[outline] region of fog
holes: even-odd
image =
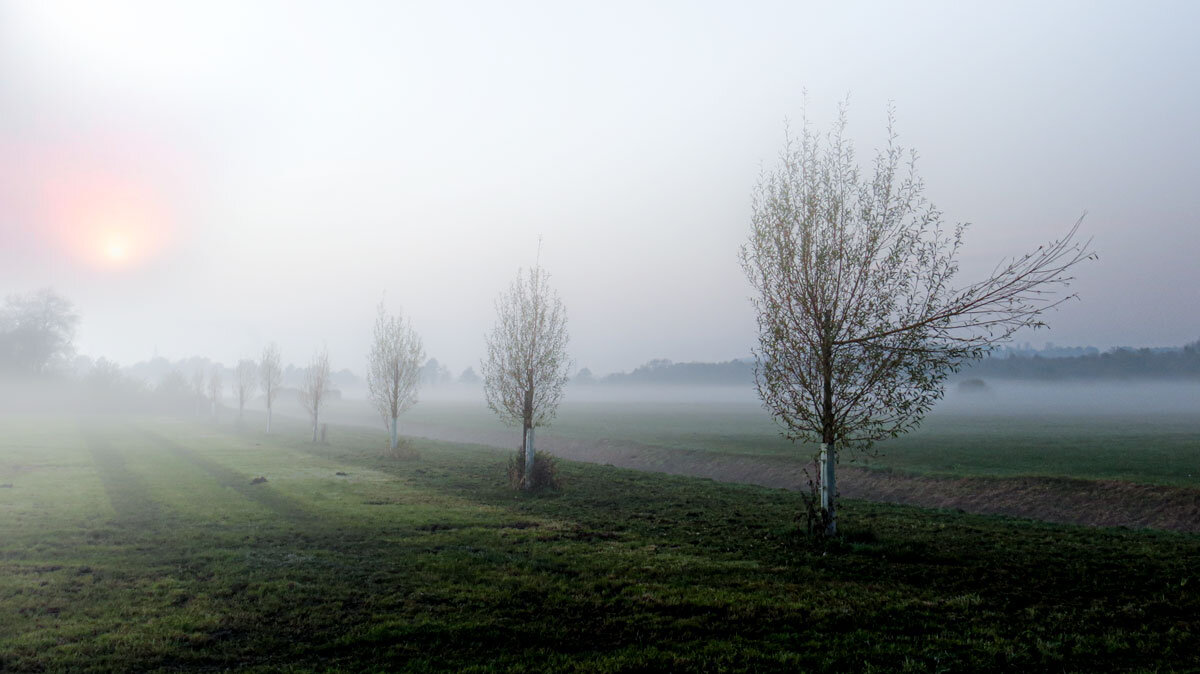
[[[960,378],[947,384],[945,397],[935,405],[931,415],[1084,415],[1165,413],[1200,414],[1200,381],[1161,381],[1138,379],[1123,381],[1058,382],[1051,383],[1001,379],[985,380],[983,390],[969,390]],[[588,406],[614,404],[646,405],[648,410],[682,405],[725,406],[751,413],[762,405],[753,386],[610,386],[606,385],[568,386],[563,408],[568,413],[575,405]],[[454,385],[425,390],[421,395],[423,401],[432,405],[457,405],[483,407],[485,403],[482,388]]]
[[[77,350],[127,365],[159,355],[175,360],[199,354],[230,365],[278,340],[286,362],[302,365],[324,343],[335,367],[362,373],[374,306],[382,299],[411,316],[429,351],[456,372],[478,364],[497,293],[539,253],[568,309],[574,362],[599,373],[627,370],[652,358],[716,361],[748,355],[756,329],[736,251],[747,235],[751,188],[782,145],[784,120],[802,115],[805,88],[813,123],[827,125],[839,100],[850,94],[852,134],[864,159],[883,137],[886,104],[894,101],[901,140],[919,150],[928,194],[951,222],[972,221],[961,261],[964,280],[988,272],[996,261],[1058,236],[1082,213],[1101,261],[1080,269],[1074,287],[1083,297],[1050,317],[1055,342],[1084,345],[1178,345],[1197,337],[1198,288],[1200,136],[1194,121],[1200,48],[1193,34],[1200,10],[1194,3],[861,3],[831,6],[803,3],[558,5],[546,3],[138,3],[0,3],[0,289],[9,294],[51,285],[73,301],[81,315]]]

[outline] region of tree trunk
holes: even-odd
[[[266,432],[268,434],[270,434],[271,430],[272,413],[272,409],[269,404],[267,409],[268,413]]]
[[[390,432],[390,447],[393,451],[396,449],[398,440],[398,417],[394,415],[391,419]]]
[[[836,459],[836,451],[832,443],[822,443],[820,455],[820,503],[826,522],[826,535],[831,536],[836,535],[836,479],[835,475]]]
[[[313,418],[313,431],[312,442],[317,444],[318,440],[318,415],[314,413]]]
[[[533,402],[534,392],[532,380],[532,374],[530,374],[527,387],[524,392],[523,419],[524,436],[523,441],[523,447],[525,454],[523,481],[523,488],[530,491],[533,487],[534,445],[533,412]]]
[[[826,311],[824,317],[826,338],[823,343],[821,356],[822,360],[823,396],[822,415],[822,442],[820,458],[821,486],[821,506],[825,527],[826,536],[836,536],[836,499],[837,495],[835,470],[837,458],[836,447],[835,413],[833,403],[833,366],[832,321],[831,313]]]
[[[534,441],[534,428],[530,427],[526,429],[525,438],[524,487],[527,491],[533,489],[534,485],[534,475],[533,471],[535,458]]]

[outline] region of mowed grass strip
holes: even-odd
[[[0,670],[143,670],[189,668],[454,671],[804,670],[873,671],[1167,671],[1200,668],[1200,536],[1059,526],[849,501],[843,512],[847,535],[832,544],[814,545],[796,538],[794,522],[801,503],[796,493],[567,463],[563,493],[529,497],[507,488],[501,452],[444,443],[413,441],[414,459],[383,458],[383,433],[334,427],[328,447],[307,443],[301,429],[273,436],[188,424],[140,420],[95,431],[110,449],[124,448],[124,471],[137,477],[158,515],[135,528],[109,508],[101,523],[74,508],[92,507],[105,490],[96,468],[74,475],[90,497],[78,498],[73,483],[45,483],[42,488],[65,504],[37,520],[0,520]],[[74,465],[90,451],[79,432],[43,437],[42,465]],[[54,521],[51,531],[68,532],[70,545],[44,548],[36,560],[17,548],[36,543]],[[230,484],[262,475],[281,501],[250,497]]]

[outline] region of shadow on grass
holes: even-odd
[[[205,457],[160,434],[144,429],[143,434],[153,443],[180,459],[190,463],[207,473],[222,486],[232,489],[248,499],[271,511],[283,519],[295,523],[310,523],[318,519],[298,502],[263,484],[255,483],[252,477],[235,471]]]
[[[152,498],[145,482],[128,469],[123,452],[115,448],[93,429],[84,427],[80,430],[91,453],[97,472],[109,501],[114,509],[119,524],[125,527],[141,529],[159,520],[162,514],[159,504]]]

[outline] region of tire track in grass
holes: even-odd
[[[145,481],[128,469],[124,453],[91,429],[81,428],[81,433],[90,452],[100,480],[119,523],[132,527],[142,527],[161,519],[163,513],[160,504],[153,498]]]
[[[281,493],[266,485],[251,483],[251,478],[206,457],[164,436],[149,430],[141,430],[148,440],[178,458],[194,465],[204,471],[221,485],[232,489],[249,500],[272,512],[282,518],[295,523],[310,523],[319,518],[309,511],[298,501]]]

